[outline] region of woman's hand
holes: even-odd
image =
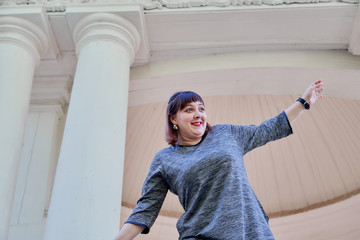
[[[307,103],[311,105],[315,103],[318,99],[323,98],[323,95],[319,95],[324,89],[322,80],[319,80],[314,82],[307,88],[302,97]],[[303,104],[297,101],[287,109],[286,108],[285,112],[287,115],[290,122],[291,123],[292,123],[297,119],[299,118],[301,114],[305,111]]]
[[[315,103],[318,99],[323,98],[323,95],[320,95],[320,94],[324,89],[322,80],[318,80],[318,81],[312,83],[306,90],[302,98],[311,105]]]

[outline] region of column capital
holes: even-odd
[[[3,16],[5,17],[0,17],[0,42],[19,46],[23,48],[30,53],[33,57],[35,61],[34,61],[37,67],[40,63],[41,56],[44,56],[48,49],[49,45],[46,34],[37,26],[33,23],[27,20],[21,18],[8,16]]]
[[[30,111],[43,111],[56,110],[59,117],[62,117],[67,108],[69,104],[70,98],[70,94],[73,80],[71,76],[63,75],[65,76],[35,76],[33,82],[30,103]]]
[[[73,30],[73,38],[75,43],[76,49],[76,53],[78,56],[83,47],[89,43],[95,41],[107,41],[119,44],[126,50],[130,58],[131,63],[134,61],[135,55],[139,48],[140,42],[140,34],[132,23],[120,16],[110,13],[96,13],[87,16],[81,19],[75,26]]]

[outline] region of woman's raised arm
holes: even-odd
[[[309,103],[309,107],[315,103],[318,99],[323,98],[323,95],[319,95],[324,89],[322,80],[318,80],[318,81],[313,82],[306,90],[301,98],[306,102],[304,103],[299,102],[301,101],[297,101],[287,109],[285,111],[290,122],[291,123],[292,123],[301,116],[301,114],[305,111],[306,111],[305,105]]]

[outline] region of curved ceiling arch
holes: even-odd
[[[213,69],[194,69],[188,72],[162,74],[155,71],[150,74],[135,78],[130,81],[127,133],[122,207],[133,208],[140,195],[142,185],[153,157],[158,150],[167,146],[163,139],[165,122],[165,112],[167,101],[171,94],[180,90],[192,90],[202,95],[205,101],[210,123],[258,124],[284,110],[296,100],[313,80],[323,79],[326,85],[325,98],[317,104],[293,126],[295,134],[276,143],[271,143],[248,154],[244,159],[250,182],[264,207],[271,217],[291,216],[340,203],[360,193],[360,163],[357,158],[360,154],[358,147],[360,140],[360,127],[358,123],[360,119],[360,81],[360,71],[356,69],[339,68],[337,69],[288,66],[284,67],[275,66],[273,67],[244,67]],[[179,218],[183,211],[175,195],[168,194],[159,217]]]
[[[275,143],[270,143],[248,154],[244,159],[250,182],[269,215],[276,216],[282,216],[299,212],[326,205],[346,196],[351,196],[359,192],[360,186],[360,162],[356,159],[360,154],[358,146],[360,139],[360,127],[358,123],[360,116],[360,101],[334,97],[329,97],[318,103],[297,122],[293,125],[294,135]],[[157,151],[166,146],[163,137],[165,122],[164,110],[167,102],[161,102],[129,107],[126,146],[123,199],[124,205],[129,206],[135,204],[140,195],[142,183],[145,178],[152,158]],[[238,124],[257,124],[279,113],[292,103],[297,96],[293,95],[227,95],[205,97],[209,122],[213,124],[223,123]],[[163,205],[163,215],[179,216],[182,210],[176,197],[172,197]]]
[[[285,67],[259,67],[254,68],[243,68],[212,70],[191,72],[172,75],[156,76],[148,78],[144,78],[130,81],[129,100],[129,106],[134,106],[148,103],[166,101],[174,92],[182,90],[192,90],[203,96],[238,95],[269,94],[281,95],[286,94],[296,94],[301,95],[311,82],[320,79],[324,80],[326,87],[325,95],[329,96],[356,99],[360,99],[359,88],[360,90],[360,70],[341,69],[307,68]]]

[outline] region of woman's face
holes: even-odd
[[[185,145],[192,145],[196,144],[200,142],[204,133],[205,133],[207,121],[207,115],[203,103],[198,101],[196,102],[192,102],[188,103],[185,107],[177,112],[176,115],[171,116],[170,119],[172,123],[178,125],[178,144]]]

